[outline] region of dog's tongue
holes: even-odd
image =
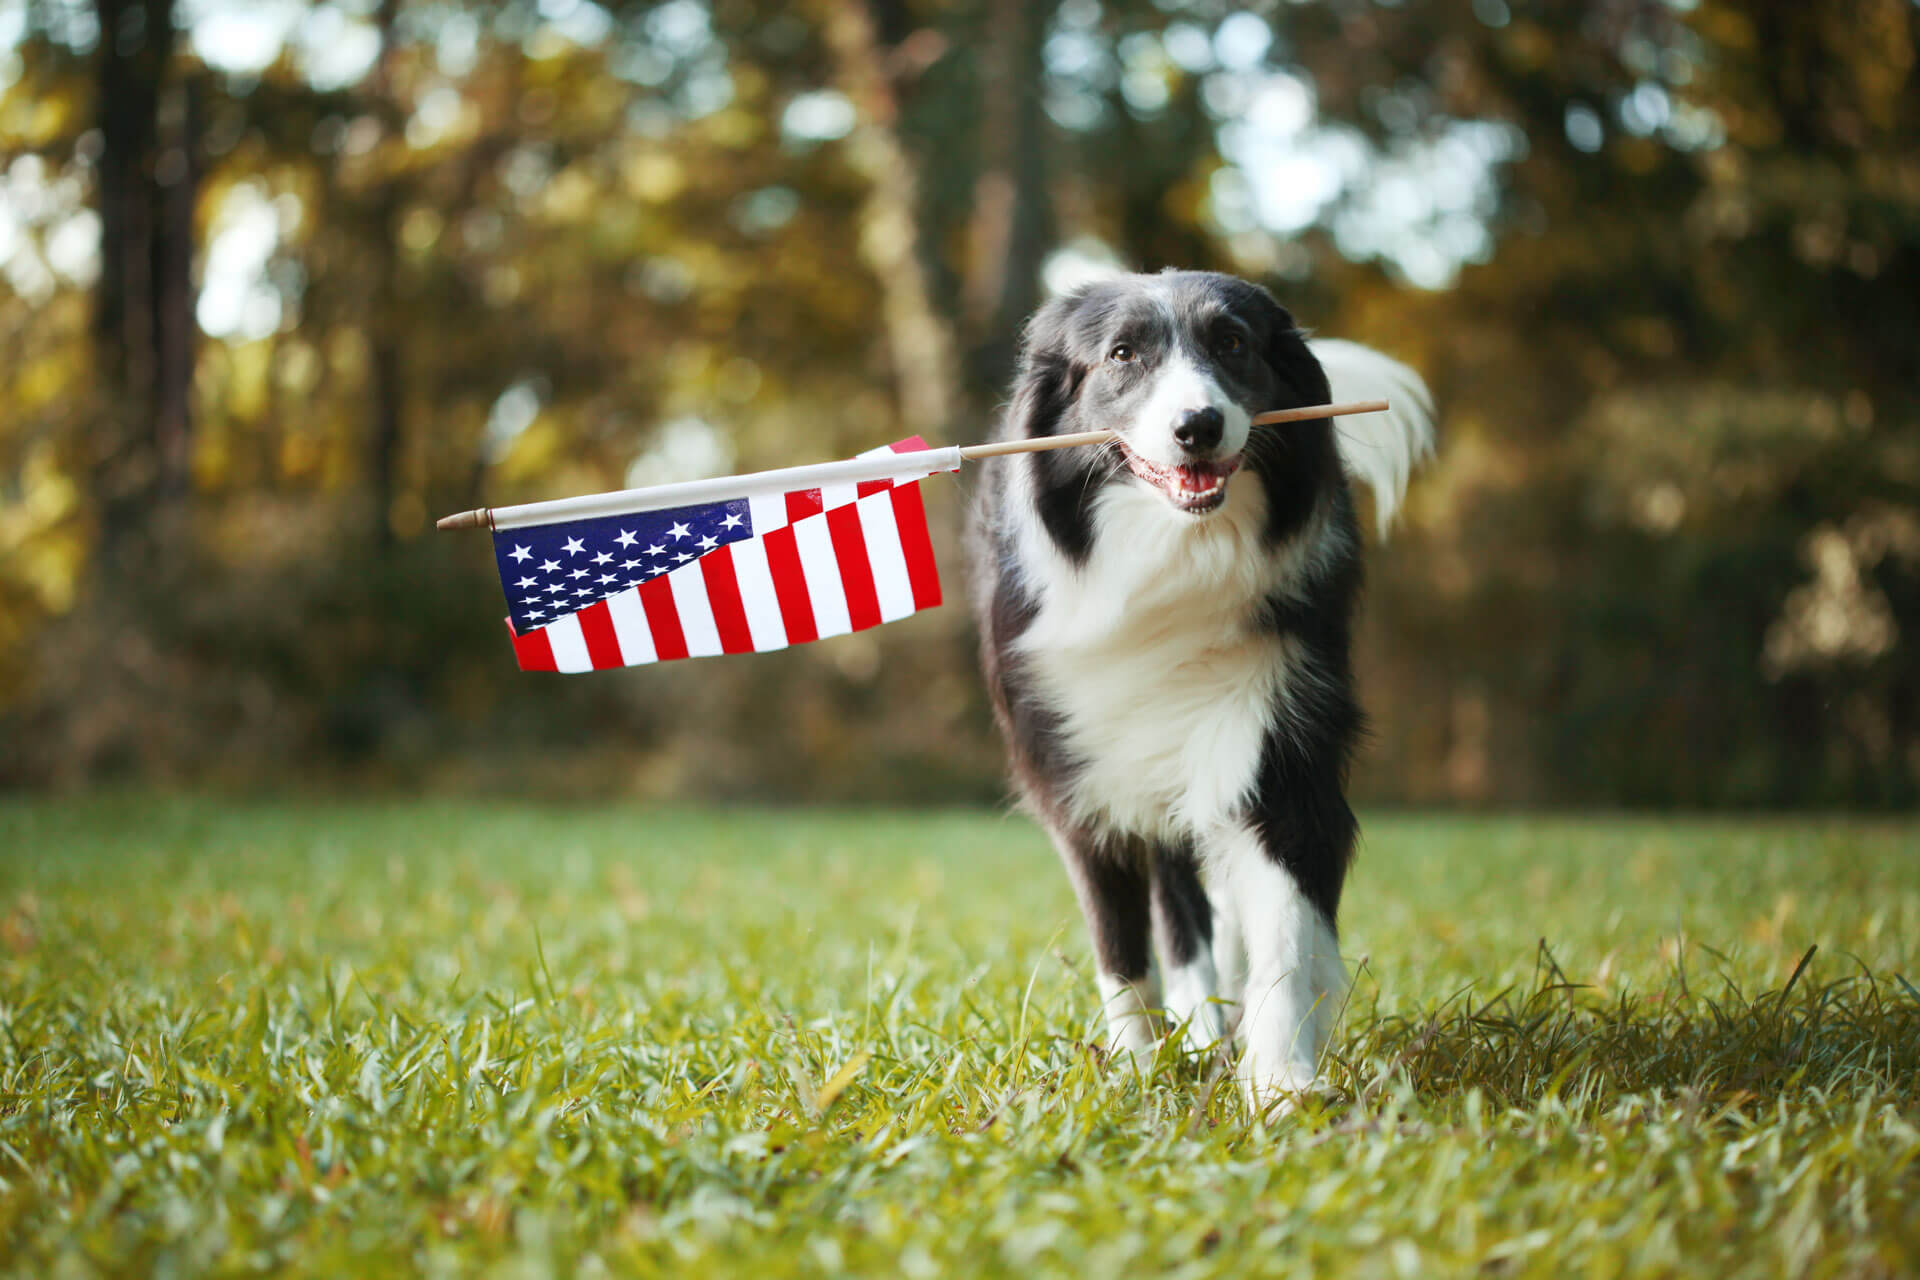
[[[1223,501],[1225,481],[1239,468],[1239,459],[1171,466],[1152,463],[1129,453],[1129,465],[1136,475],[1161,489],[1176,505],[1188,510],[1208,510]]]

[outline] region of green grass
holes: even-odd
[[[1362,971],[1328,1065],[1330,1097],[1261,1124],[1206,1064],[1164,1057],[1144,1083],[1101,1070],[1086,945],[1063,878],[1029,823],[982,814],[699,813],[436,804],[240,805],[126,797],[0,803],[0,1264],[19,1275],[300,1273],[1037,1275],[1902,1275],[1920,1263],[1920,827],[1911,824],[1372,818],[1346,904],[1345,949]]]

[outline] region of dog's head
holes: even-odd
[[[1328,380],[1289,313],[1262,288],[1230,276],[1198,272],[1168,272],[1157,275],[1122,275],[1093,284],[1049,302],[1029,322],[1012,413],[1014,431],[1030,437],[1109,428],[1119,433],[1119,452],[1078,448],[1038,456],[1049,480],[1088,493],[1108,483],[1148,485],[1183,515],[1203,519],[1222,508],[1232,476],[1245,465],[1261,473],[1273,501],[1276,479],[1289,491],[1320,480],[1334,454],[1330,421],[1295,423],[1282,428],[1251,426],[1251,417],[1264,411],[1327,402]]]

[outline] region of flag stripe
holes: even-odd
[[[509,618],[508,627],[512,639],[519,668],[523,671],[553,671],[557,670],[552,650],[544,627],[522,635],[515,633]]]
[[[817,514],[823,509],[821,490],[817,489],[790,492],[786,496],[786,510],[789,524],[795,523],[810,515]]]
[[[675,609],[673,591],[666,576],[654,578],[644,583],[637,589],[641,604],[645,612],[656,652],[660,660],[673,660],[688,656],[688,649]]]
[[[573,615],[578,619],[592,668],[597,670],[624,666],[622,652],[606,602],[597,601]]]
[[[768,651],[786,647],[787,633],[782,617],[780,602],[769,565],[765,540],[756,538],[734,544],[729,548],[734,576],[746,623],[751,633],[751,651]]]
[[[824,486],[819,491],[823,509],[829,511],[852,504],[859,496],[857,486],[853,484],[837,484]]]
[[[556,621],[545,628],[558,671],[572,673],[592,670],[593,666],[577,615],[569,615]]]
[[[942,601],[941,590],[919,485],[915,483],[896,486],[890,491],[890,497],[911,584],[915,609],[937,607]]]
[[[751,526],[754,536],[761,537],[789,523],[786,495],[777,493],[750,495],[748,500]]]
[[[804,571],[797,547],[797,541],[793,526],[789,525],[776,531],[765,540],[765,549],[786,635],[791,643],[797,644],[816,640],[820,635],[808,595]]]
[[[891,501],[886,496],[872,496],[855,504],[861,520],[881,621],[892,621],[914,613],[913,590]]]
[[[688,656],[712,656],[723,652],[706,590],[704,575],[696,560],[675,570],[667,576],[686,646]]]
[[[649,624],[636,590],[630,589],[608,599],[609,614],[619,643],[625,665],[632,666],[654,662],[656,657]]]
[[[884,491],[892,486],[892,482],[887,480],[861,482],[856,486],[857,496],[863,498]]]
[[[734,570],[732,546],[745,544],[732,544],[718,548],[696,562],[703,576],[708,600],[722,651],[726,653],[752,652],[754,648]]]
[[[852,628],[828,521],[815,519],[798,522],[792,527],[803,572],[802,579],[810,601],[817,632],[823,637],[847,634]]]
[[[849,505],[829,509],[827,520],[846,598],[851,629],[861,630],[880,624],[881,615],[870,565],[869,553],[857,508]]]

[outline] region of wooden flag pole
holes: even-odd
[[[1110,429],[960,447],[961,458],[966,460],[1104,443],[1118,438],[1118,433]],[[1263,426],[1328,417],[1385,411],[1390,407],[1386,400],[1311,406],[1260,413],[1251,419],[1252,425]]]
[[[1093,431],[959,447],[952,452],[960,459],[968,460],[1106,443],[1118,438],[1118,433],[1110,430]],[[1387,411],[1390,405],[1385,399],[1341,404],[1309,406],[1264,412],[1251,418],[1252,425],[1265,426],[1339,416]],[[496,527],[492,508],[481,508],[448,516],[437,521],[436,528],[446,530]],[[901,454],[881,466],[915,459],[915,454]],[[792,468],[796,474],[812,468]],[[778,473],[764,473],[769,477]]]

